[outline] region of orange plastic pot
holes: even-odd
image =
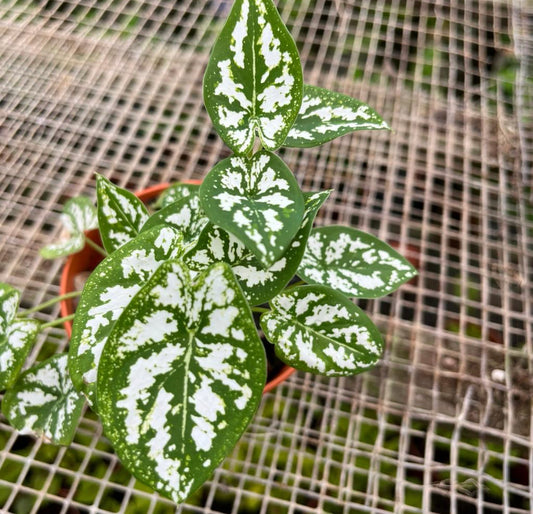
[[[88,245],[86,245],[83,250],[68,257],[61,276],[60,285],[60,294],[62,295],[76,290],[75,281],[77,276],[82,273],[93,271],[102,260],[102,256]],[[263,392],[265,393],[273,389],[295,372],[294,368],[284,365],[276,374],[267,381]],[[169,187],[169,183],[163,183],[135,193],[138,198],[147,203],[156,198],[167,188]],[[67,316],[75,312],[75,307],[73,299],[67,299],[60,302],[60,308],[61,316]],[[100,234],[96,229],[87,232],[87,236],[96,243],[101,244]],[[72,322],[67,320],[64,324],[65,330],[70,338],[72,331]],[[191,180],[186,183],[195,184],[200,184],[202,181]]]

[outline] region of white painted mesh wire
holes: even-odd
[[[386,336],[386,353],[373,372],[349,379],[327,379],[299,373],[265,397],[257,416],[237,447],[208,482],[179,512],[212,513],[398,512],[405,513],[530,513],[533,491],[532,399],[533,265],[533,209],[530,192],[533,155],[533,8],[527,0],[349,0],[280,0],[279,7],[302,52],[306,81],[350,94],[370,103],[392,124],[393,133],[359,132],[316,149],[284,152],[284,156],[305,190],[335,189],[318,222],[353,224],[397,245],[418,267],[421,275],[389,298],[363,304]],[[201,80],[210,47],[222,23],[230,2],[201,0],[1,0],[0,15],[0,278],[23,290],[23,307],[56,296],[62,262],[41,261],[37,250],[60,232],[58,213],[64,200],[79,193],[94,194],[94,172],[102,173],[122,186],[137,189],[163,181],[202,177],[228,151],[215,135],[202,105]],[[132,479],[114,456],[95,416],[87,411],[71,448],[57,448],[15,433],[2,419],[0,423],[0,508],[7,513],[167,513],[175,507]],[[30,360],[41,359],[68,345],[63,330],[53,329],[41,338]],[[59,313],[52,307],[40,316],[47,321]]]

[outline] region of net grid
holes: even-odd
[[[419,268],[419,277],[388,298],[360,303],[379,326],[387,343],[384,357],[375,370],[355,378],[329,379],[299,373],[265,397],[255,419],[233,452],[200,491],[178,508],[135,481],[116,459],[95,416],[86,410],[71,448],[56,448],[17,433],[0,421],[0,508],[9,513],[191,512],[210,513],[400,512],[405,513],[530,513],[533,490],[533,454],[531,426],[533,302],[533,208],[530,201],[533,136],[533,12],[527,0],[480,0],[466,3],[447,0],[280,0],[277,5],[300,49],[306,81],[335,89],[372,104],[394,128],[393,133],[357,133],[316,149],[281,152],[305,190],[334,189],[317,222],[351,224],[391,242]],[[229,152],[214,132],[202,104],[201,81],[209,50],[231,5],[228,1],[62,0],[6,0],[0,4],[0,279],[22,290],[23,309],[56,296],[62,263],[41,261],[38,249],[59,234],[58,214],[65,200],[78,194],[94,195],[94,172],[101,172],[120,186],[136,190],[161,182],[202,177]],[[51,329],[37,344],[28,361],[41,360],[68,345],[62,329]],[[59,315],[56,307],[38,315],[45,322]]]

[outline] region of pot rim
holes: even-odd
[[[90,247],[85,246],[84,249],[77,253],[69,256],[63,268],[60,280],[60,296],[74,290],[73,283],[74,277],[79,271],[78,266],[80,255]],[[271,391],[281,383],[288,379],[296,370],[288,365],[284,365],[275,377],[268,381],[263,390],[263,394]],[[143,201],[146,202],[156,197],[169,187],[170,183],[161,183],[135,192],[135,195]],[[62,317],[68,316],[74,312],[74,305],[72,299],[65,299],[60,302],[60,312]],[[86,235],[91,239],[99,241],[99,233],[97,228],[86,232]],[[63,323],[69,339],[72,333],[72,321],[68,320]],[[201,180],[189,179],[191,180],[184,180],[183,183],[201,185]]]

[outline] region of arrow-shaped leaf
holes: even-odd
[[[96,228],[98,224],[96,209],[93,203],[89,198],[82,196],[78,196],[67,201],[64,206],[63,211],[60,218],[64,227],[64,239],[60,242],[48,245],[41,249],[40,253],[42,257],[50,259],[62,257],[81,251],[85,244],[84,231]]]
[[[209,221],[200,204],[200,200],[197,194],[186,196],[179,200],[165,207],[151,216],[142,228],[142,232],[150,229],[158,225],[164,224],[172,226],[180,231],[183,235],[185,244],[198,238],[202,230]]]
[[[212,51],[204,78],[204,101],[208,112],[219,135],[236,154],[246,155],[252,148],[257,130],[265,148],[273,151],[282,144],[297,115],[301,103],[303,83],[301,66],[296,46],[280,17],[272,0],[236,0],[225,25]]]
[[[69,350],[69,366],[72,379],[77,389],[82,391],[86,394],[91,405],[95,404],[97,368],[101,352],[114,323],[134,296],[163,262],[176,256],[181,250],[182,235],[175,229],[164,225],[160,225],[143,233],[120,248],[101,262],[86,282],[76,313]]]
[[[388,124],[369,106],[355,99],[343,94],[327,90],[319,87],[306,85],[300,111],[283,145],[289,147],[311,147],[323,144],[347,133],[359,130],[366,130],[389,129]]]
[[[303,255],[308,237],[317,211],[329,195],[329,191],[317,193],[304,193],[305,203],[304,217],[301,226],[283,256],[268,268],[263,268],[259,261],[235,236],[212,224],[207,225],[202,232],[195,247],[184,256],[184,260],[190,268],[199,271],[204,270],[213,263],[222,261],[230,264],[235,275],[238,279],[245,296],[251,305],[259,305],[268,301],[283,289],[294,276]]]
[[[205,212],[212,222],[236,236],[260,261],[264,267],[268,267],[281,257],[286,250],[300,227],[304,211],[304,201],[303,196],[293,175],[280,158],[270,152],[262,151],[255,154],[252,159],[233,156],[222,161],[212,169],[205,179],[200,189],[200,198]]]
[[[383,345],[380,333],[363,311],[357,307],[345,296],[325,286],[309,285],[286,290],[271,301],[272,311],[262,315],[260,322],[267,339],[276,345],[275,350],[278,357],[287,364],[298,369],[318,374],[333,376],[341,376],[357,374],[375,365],[382,351]]]
[[[67,445],[71,442],[84,404],[84,397],[76,392],[68,374],[66,354],[58,354],[24,372],[19,378],[13,388],[7,391],[2,402],[2,411],[11,424],[22,433],[34,434],[56,444]]]
[[[98,375],[98,407],[105,431],[121,460],[135,476],[174,501],[181,502],[205,481],[238,440],[257,408],[266,378],[266,366],[264,349],[258,337],[250,310],[229,267],[224,264],[216,264],[192,282],[187,268],[177,261],[169,261],[162,266],[131,302],[115,325],[102,354]]]
[[[186,197],[198,195],[200,186],[196,184],[182,183],[176,183],[171,185],[161,193],[154,206],[159,209],[164,208]]]
[[[113,184],[107,179],[101,175],[97,175],[97,207],[99,227],[103,245],[107,252],[110,254],[129,241],[137,236],[148,217],[148,212],[142,201],[137,198],[134,194]]]
[[[339,226],[330,226],[314,229],[309,239],[297,274],[310,283],[323,284],[352,297],[367,298],[376,298],[384,296],[394,291],[402,284],[415,276],[417,272],[410,263],[387,244],[372,235],[349,227]]]

